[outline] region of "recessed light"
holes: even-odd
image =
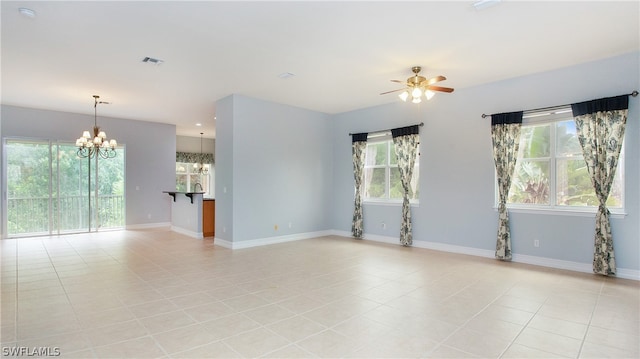
[[[200,123],[196,123],[195,126],[200,127],[203,125]]]
[[[36,16],[36,14],[34,10],[27,8],[19,8],[19,13],[26,17],[33,18],[37,17]]]

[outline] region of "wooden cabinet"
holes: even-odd
[[[202,210],[203,218],[202,222],[203,226],[203,237],[213,237],[215,234],[215,200],[204,199],[203,202],[203,212]]]

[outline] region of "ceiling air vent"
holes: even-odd
[[[144,63],[148,63],[158,65],[162,64],[164,61],[162,60],[149,57],[145,57],[142,61]]]

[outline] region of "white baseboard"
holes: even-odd
[[[543,257],[525,255],[514,253],[512,260],[515,262],[560,269],[593,274],[593,267],[592,263],[585,263],[561,260]],[[614,278],[628,279],[640,281],[640,271],[622,268],[617,268],[617,272]]]
[[[275,237],[271,237],[248,240],[233,242],[228,241],[217,238],[214,239],[214,245],[218,245],[222,247],[233,249],[240,249],[267,245],[287,242],[313,238],[325,236],[333,234],[333,231],[320,231],[316,232],[307,232]]]
[[[214,237],[214,245],[230,249],[233,249],[233,242],[228,241],[217,237]]]
[[[536,265],[553,268],[560,269],[569,270],[579,272],[588,273],[592,273],[592,263],[584,263],[554,259],[542,257],[518,254],[513,252],[513,261],[515,262]]]
[[[568,270],[586,273],[593,273],[591,263],[582,263],[535,256],[525,255],[514,253],[512,257],[512,262],[522,263],[552,268]],[[422,241],[413,241],[413,247],[428,249],[446,252],[469,255],[488,258],[495,258],[495,251],[447,244],[434,242]],[[616,278],[628,279],[640,281],[640,271],[621,268],[617,268]],[[363,239],[390,244],[400,245],[398,237],[391,237],[365,234]],[[332,231],[333,235],[350,238],[352,238],[351,233],[346,231]]]
[[[203,239],[204,237],[203,232],[196,232],[192,231],[179,227],[175,226],[171,226],[171,230],[178,233],[194,238],[199,239]]]
[[[139,224],[127,225],[126,224],[125,229],[130,230],[151,229],[156,228],[171,227],[171,223],[169,222],[161,222],[159,223],[155,223]]]
[[[640,271],[638,270],[634,270],[622,268],[617,268],[616,278],[630,279],[633,280],[640,281]]]
[[[174,226],[169,222],[163,222],[159,223],[142,224],[132,225],[127,225],[124,229],[131,230],[141,230],[146,229],[165,228],[170,230],[193,238],[200,239],[204,239],[204,234],[201,232],[196,232],[184,229],[180,227]]]

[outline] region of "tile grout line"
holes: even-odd
[[[117,299],[124,308],[134,317],[136,322],[145,330],[146,334],[147,335],[134,338],[130,338],[112,343],[107,344],[99,346],[94,345],[94,344],[88,337],[87,340],[90,344],[90,348],[94,356],[98,358],[96,351],[97,348],[104,347],[115,344],[127,342],[127,341],[140,339],[149,336],[163,353],[166,355],[168,355],[164,349],[149,332],[147,328],[141,323],[139,319],[135,314],[130,311],[129,306],[122,302],[121,298],[118,297]],[[85,263],[86,265],[86,262],[80,254],[72,243],[69,244]],[[96,329],[108,327],[114,325],[119,325],[123,322],[119,322],[117,323],[111,324],[100,327],[96,327],[91,329]],[[122,263],[119,261],[109,253],[100,248],[100,250],[115,260],[119,263]],[[134,277],[138,275],[127,268],[129,272],[133,273]],[[74,313],[77,317],[77,313],[74,307]],[[67,293],[67,296],[70,303],[71,301]],[[92,238],[87,238],[87,240],[92,240]],[[67,292],[63,284],[63,289]],[[77,318],[79,322],[79,318]],[[87,335],[83,333],[83,335]]]
[[[577,357],[580,358],[587,336],[591,327],[591,323],[596,310],[601,298],[604,287],[605,282],[603,278],[600,284],[600,288],[599,289],[597,298],[590,315],[589,320],[586,326],[586,329],[580,344],[580,348],[579,348]]]
[[[441,346],[451,347],[443,343],[460,331],[463,327],[494,303],[502,296],[514,287],[518,283],[516,283],[504,291],[481,309],[476,313],[460,325],[451,333],[440,341],[432,350],[427,353],[427,356],[431,354]],[[479,282],[478,279],[473,282],[462,288],[456,292],[446,297],[439,302],[441,303],[454,296],[460,293],[466,289]],[[453,348],[460,351],[467,352],[457,348]]]
[[[543,303],[542,301],[542,303],[533,314],[529,320],[524,324],[517,334],[510,343],[502,352],[498,357],[498,358],[502,358],[507,351],[513,346],[518,338],[536,316],[537,315],[548,300],[548,296]],[[538,350],[542,351],[541,349],[535,348],[531,348]],[[552,354],[554,353],[550,353],[548,354]]]
[[[63,281],[61,279],[57,269],[51,257],[51,253],[45,244],[43,240],[41,240],[42,245],[47,254],[50,262],[55,272],[61,287],[64,292],[68,302],[72,309],[77,325],[81,327],[80,320],[77,313],[76,309],[72,303],[71,299]],[[96,355],[93,344],[89,339],[86,333],[81,329],[83,328],[78,328],[83,338],[89,345],[89,349],[95,357]],[[86,263],[72,245],[72,247],[77,255]],[[63,238],[64,242],[70,245],[66,238]],[[78,350],[78,352],[83,350]]]

